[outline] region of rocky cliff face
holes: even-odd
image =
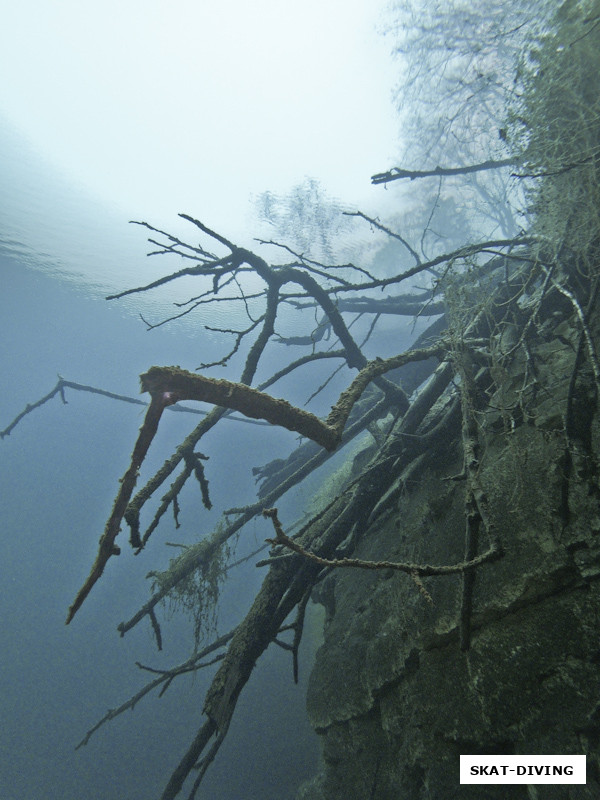
[[[298,800],[448,800],[452,798],[529,798],[533,800],[570,800],[600,797],[600,524],[597,465],[600,448],[595,382],[578,319],[571,304],[558,304],[546,313],[526,348],[509,349],[507,327],[490,338],[490,348],[504,348],[509,357],[498,359],[477,386],[481,396],[476,412],[481,446],[479,478],[503,552],[503,558],[476,568],[470,613],[463,608],[461,575],[422,578],[421,585],[397,571],[333,570],[317,589],[316,598],[326,606],[325,637],[310,679],[308,710],[313,727],[322,736],[323,762],[321,774],[299,791]],[[452,565],[465,558],[465,485],[459,420],[451,437],[403,469],[376,509],[354,555],[363,559]],[[459,786],[459,754],[587,754],[588,785]],[[461,614],[469,617],[470,645],[461,650],[459,631]],[[480,553],[488,547],[484,539],[477,544]],[[437,403],[449,404],[451,391]]]

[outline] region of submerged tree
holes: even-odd
[[[119,548],[117,539],[122,521],[128,523],[131,547],[139,553],[170,508],[177,518],[181,493],[190,478],[196,481],[204,504],[209,507],[210,476],[197,449],[204,435],[233,411],[298,432],[305,440],[288,458],[255,468],[260,484],[254,504],[227,510],[216,529],[173,559],[167,570],[152,572],[153,594],[132,618],[118,625],[122,636],[147,618],[161,647],[158,605],[169,596],[194,607],[199,625],[215,597],[227,563],[226,547],[251,519],[264,514],[274,529],[265,581],[241,624],[156,678],[88,732],[82,744],[102,725],[154,689],[165,690],[176,677],[219,660],[219,666],[206,697],[198,731],[163,792],[163,800],[177,797],[191,775],[193,797],[227,733],[239,697],[261,653],[272,643],[283,644],[292,654],[295,678],[306,604],[315,585],[333,569],[391,569],[407,573],[426,603],[431,599],[423,578],[454,574],[462,575],[459,607],[460,647],[468,649],[476,570],[503,554],[479,474],[482,452],[481,420],[492,412],[506,433],[530,419],[538,385],[532,347],[544,337],[555,313],[575,318],[580,335],[562,433],[568,458],[578,458],[573,412],[575,387],[585,371],[600,390],[600,372],[590,320],[597,299],[599,226],[597,217],[598,109],[584,76],[600,49],[597,4],[564,5],[553,30],[543,34],[535,27],[536,57],[522,59],[518,104],[499,106],[513,150],[504,154],[535,186],[530,190],[532,225],[527,234],[496,235],[443,250],[438,242],[432,255],[419,240],[361,212],[354,212],[357,224],[368,224],[396,246],[397,266],[326,263],[284,244],[270,243],[282,257],[275,262],[236,244],[192,216],[182,215],[201,240],[189,242],[142,222],[154,252],[185,264],[148,285],[129,289],[109,299],[154,290],[187,276],[198,282],[198,291],[171,318],[194,313],[206,304],[224,301],[245,311],[246,326],[222,331],[234,343],[218,362],[200,365],[201,375],[174,367],[151,367],[140,379],[151,400],[90,572],[67,614],[70,622]],[[455,478],[465,485],[464,560],[445,564],[360,560],[353,553],[390,500],[386,492],[399,478],[405,485],[438,455],[442,444],[457,436],[463,444],[464,468]],[[373,440],[343,489],[302,521],[293,535],[284,529],[274,504],[349,441],[366,430]],[[316,362],[338,362],[348,381],[325,420],[270,394],[279,380]],[[166,408],[188,401],[208,402],[215,407],[173,449],[170,458],[135,491],[142,466]],[[408,348],[386,359],[369,350],[385,320],[397,317],[426,318],[431,323]],[[292,348],[289,363],[255,388],[256,373],[272,346]],[[214,379],[203,374],[214,366],[225,366],[241,353],[245,361],[237,380]],[[523,386],[503,392],[504,375],[517,358],[528,364]],[[378,182],[432,176],[429,163],[412,172],[399,167],[377,175]],[[472,171],[498,158],[474,135],[477,159],[470,164]],[[293,337],[278,333],[278,325],[293,310],[298,315]],[[69,388],[84,388],[62,380],[41,403]],[[29,407],[1,433],[5,436],[39,404]],[[579,113],[574,136],[563,136],[573,120],[572,107]],[[142,530],[141,511],[152,508],[152,521]],[[292,644],[280,641],[281,632],[292,630]],[[551,87],[539,79],[542,69],[552,78]],[[156,493],[170,479],[170,486],[157,501]],[[559,231],[552,221],[558,216],[566,222]],[[584,218],[585,236],[576,221]],[[468,125],[480,125],[477,113]],[[441,166],[434,177],[444,179]]]

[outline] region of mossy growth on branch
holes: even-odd
[[[172,614],[182,611],[191,617],[193,624],[195,646],[196,650],[211,636],[216,635],[218,619],[218,604],[221,588],[226,578],[228,564],[232,550],[231,542],[227,541],[213,551],[210,557],[200,562],[195,569],[190,570],[189,564],[190,558],[198,561],[195,550],[182,545],[182,551],[174,558],[170,559],[168,569],[161,571],[152,571],[147,576],[152,579],[152,593],[166,589],[168,592],[163,602],[167,604]],[[218,531],[224,528],[225,524],[222,520],[218,525]]]

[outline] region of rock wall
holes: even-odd
[[[425,577],[421,588],[405,573],[336,569],[317,589],[314,597],[326,607],[325,634],[310,680],[307,708],[311,722],[322,738],[323,771],[298,793],[297,800],[492,800],[508,797],[535,800],[580,800],[600,797],[600,526],[597,465],[600,437],[593,378],[582,362],[581,332],[571,309],[550,314],[536,333],[534,349],[503,362],[479,419],[483,448],[480,477],[505,556],[476,570],[469,649],[462,651],[459,644],[461,576]],[[465,498],[460,430],[455,437],[400,473],[354,553],[357,558],[450,565],[464,560]],[[587,785],[460,786],[459,755],[464,754],[587,754]]]

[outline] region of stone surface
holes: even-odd
[[[528,365],[517,358],[491,403],[492,410],[480,421],[484,444],[480,476],[505,553],[501,560],[479,567],[476,573],[469,650],[461,652],[458,636],[461,578],[457,576],[423,578],[433,606],[406,573],[337,569],[319,595],[328,608],[324,636],[310,680],[307,712],[324,745],[322,773],[298,792],[298,800],[501,800],[584,800],[600,797],[600,522],[596,466],[600,437],[593,395],[583,378],[579,381],[571,460],[566,455],[564,419],[577,337],[575,324],[566,325],[539,345],[537,384],[528,391],[526,414],[515,413]],[[465,527],[464,481],[447,479],[462,472],[462,457],[458,437],[434,458],[426,459],[405,485],[400,481],[354,553],[357,558],[449,564],[463,560]],[[499,754],[587,754],[588,785],[459,786],[459,755],[464,753]],[[489,547],[483,536],[478,552]]]

